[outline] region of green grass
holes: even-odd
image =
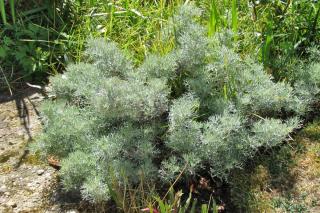
[[[210,15],[208,23],[208,35],[211,36],[217,31],[217,26],[219,18],[219,17],[216,5],[215,0],[212,0],[211,3],[210,8],[210,12],[209,10]]]
[[[165,0],[155,1],[130,1],[124,0],[113,3],[104,4],[103,1],[95,1],[95,7],[91,7],[90,4],[84,5],[79,11],[79,15],[74,25],[70,25],[70,30],[66,32],[69,35],[68,44],[71,51],[69,54],[77,62],[82,60],[82,53],[86,40],[90,37],[103,37],[109,40],[112,40],[120,44],[123,49],[127,50],[129,55],[138,63],[142,61],[147,51],[156,49],[166,53],[168,47],[163,46],[160,42],[161,38],[160,29],[166,24],[168,17],[172,15],[176,8],[181,3],[178,1],[172,1],[170,2]]]

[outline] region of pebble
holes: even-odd
[[[0,114],[0,121],[1,121],[5,120],[6,116],[5,117],[5,113],[1,113],[3,114]]]
[[[30,139],[29,136],[30,135],[24,134],[23,137],[24,140],[27,141]]]
[[[0,195],[5,193],[6,191],[7,193],[7,187],[4,185],[0,187]]]
[[[37,173],[39,176],[43,174],[44,174],[45,171],[42,169],[41,169],[37,171]]]
[[[48,172],[45,174],[45,179],[51,179],[52,177],[52,173]]]
[[[1,122],[0,125],[0,129],[3,129],[7,127],[9,125],[7,123],[3,122]]]
[[[4,204],[6,203],[6,199],[4,197],[0,197],[0,204]],[[2,205],[0,205],[0,206],[1,206]],[[0,208],[0,210],[1,210],[1,209]]]
[[[75,209],[70,210],[66,211],[66,213],[79,213],[79,211]]]
[[[32,188],[34,187],[34,184],[33,183],[29,183],[28,182],[27,187]]]

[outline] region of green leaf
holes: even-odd
[[[165,203],[158,197],[154,198],[156,199],[158,203],[160,208],[160,212],[164,212],[165,213],[167,209]]]
[[[3,38],[3,41],[4,45],[9,46],[13,44],[14,44],[14,43],[10,37],[6,36]]]
[[[7,52],[5,48],[1,46],[0,49],[0,58],[4,59],[5,57],[6,59],[7,53]]]

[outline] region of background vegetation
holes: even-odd
[[[129,50],[135,64],[140,64],[148,51],[168,52],[172,47],[170,42],[165,45],[159,42],[162,36],[160,31],[177,7],[189,1],[175,0],[135,1],[119,0],[121,1],[99,0],[82,1],[78,0],[67,1],[63,0],[33,0],[29,1],[15,0],[0,0],[1,24],[0,58],[2,70],[1,75],[1,87],[14,89],[25,80],[37,83],[45,82],[46,76],[62,72],[68,63],[81,61],[86,39],[90,37],[103,37],[119,43],[122,49]],[[307,49],[319,43],[319,11],[320,5],[319,1],[297,0],[274,0],[254,1],[248,0],[242,1],[230,0],[201,0],[194,3],[204,11],[200,21],[208,27],[208,34],[212,35],[216,32],[226,29],[230,29],[235,32],[239,53],[253,55],[262,62],[273,74],[276,79],[285,79],[292,74],[290,67],[296,66],[298,62],[308,56]]]

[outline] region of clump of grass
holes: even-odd
[[[44,165],[45,163],[38,152],[32,154],[31,153],[27,154],[22,160],[22,163],[30,164],[35,165]]]
[[[2,164],[0,168],[0,174],[5,174],[10,173],[13,169],[14,168],[10,165],[6,164]]]
[[[318,119],[314,121],[305,128],[302,130],[301,135],[305,137],[309,138],[313,140],[320,140],[320,120]]]

